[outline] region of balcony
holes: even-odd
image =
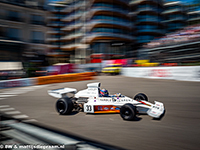
[[[64,40],[70,40],[78,38],[83,36],[85,34],[81,33],[75,33],[68,35],[63,37],[63,38],[60,39]]]
[[[163,23],[176,22],[185,22],[186,20],[186,18],[184,17],[175,17],[164,21],[162,21]]]
[[[47,38],[46,40],[49,42],[56,42],[62,40],[60,38],[56,38],[52,37],[53,38]]]
[[[78,14],[73,14],[66,17],[62,19],[62,21],[66,21],[69,22],[73,20],[75,20],[79,18],[84,14],[82,13],[76,13]]]
[[[159,4],[161,4],[161,1],[157,0],[132,0],[129,2],[129,6],[130,4],[132,6],[137,5],[141,3],[152,3],[156,5]]]
[[[77,48],[84,49],[89,47],[90,46],[86,44],[74,43],[76,44],[71,44],[65,45],[60,48],[63,50],[73,50]]]
[[[48,48],[53,49],[57,49],[61,46],[57,45],[48,45]]]
[[[106,25],[111,25],[114,26],[112,25],[116,26],[125,27],[129,29],[131,29],[133,25],[132,23],[122,22],[110,20],[105,20],[101,19],[103,20],[91,20],[88,24],[87,22],[86,26],[88,29],[89,30],[90,30],[94,27],[99,24]]]
[[[166,15],[174,13],[182,13],[183,12],[182,9],[178,8],[174,8],[176,9],[167,10],[161,13],[162,15]]]
[[[155,8],[149,7],[142,7],[144,8],[139,8],[138,7],[137,12],[150,12],[161,13],[161,10]]]
[[[81,0],[80,2],[73,4],[72,4],[68,6],[65,6],[67,7],[60,11],[62,12],[69,13],[79,8],[80,7],[82,7],[86,5],[86,4],[83,0],[83,3]]]
[[[131,41],[135,40],[135,38],[131,36],[122,34],[112,33],[99,32],[97,33],[91,33],[87,35],[82,39],[81,43],[91,43],[96,40],[120,40],[127,41]]]
[[[121,9],[117,10],[119,9],[109,8],[104,7],[101,7],[97,8],[93,8],[88,12],[85,14],[88,18],[90,17],[91,19],[93,15],[98,12],[105,12],[112,13],[113,16],[113,13],[120,14],[126,16],[128,16],[128,11],[124,10],[119,10]]]
[[[83,23],[78,23],[76,24],[72,24],[68,25],[60,30],[64,31],[70,31],[76,29],[77,29],[83,26]]]

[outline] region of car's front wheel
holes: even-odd
[[[134,98],[134,100],[140,101],[141,100],[148,101],[148,97],[143,93],[138,93]]]
[[[56,105],[56,109],[59,114],[63,115],[70,114],[72,112],[73,108],[73,103],[71,99],[67,97],[63,98],[61,98],[57,100]]]
[[[134,120],[136,116],[136,111],[137,113],[136,108],[134,105],[128,103],[124,105],[120,108],[120,116],[125,120],[129,120],[127,121]]]

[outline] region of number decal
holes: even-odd
[[[84,110],[85,108],[84,112],[91,112],[92,114],[93,110],[93,106],[91,105],[85,105]]]
[[[86,105],[86,111],[91,111],[92,110],[92,106],[90,105]]]

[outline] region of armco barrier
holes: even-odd
[[[175,67],[132,67],[122,68],[122,75],[130,77],[146,78],[157,79],[169,79],[185,81],[200,81],[200,66],[177,66]]]
[[[31,78],[23,78],[25,79],[20,79],[6,80],[0,81],[0,89],[5,88],[15,87],[19,87],[30,86],[35,85],[36,81],[35,79]]]
[[[54,83],[69,82],[77,81],[86,80],[90,80],[94,79],[94,77],[95,73],[89,72],[84,72],[86,73],[81,73],[67,74],[57,75],[45,76],[34,78],[36,79],[36,83],[37,85],[48,84]]]
[[[48,84],[53,83],[70,82],[77,81],[88,80],[92,80],[96,74],[93,72],[84,72],[86,73],[81,73],[65,74],[59,75],[45,76],[30,78],[18,79],[10,80],[6,80],[0,81],[0,89],[6,88],[17,87],[31,86],[36,85]]]

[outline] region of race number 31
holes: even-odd
[[[86,105],[88,104],[84,105],[84,112],[91,112],[92,114],[93,110],[93,106],[91,105]]]

